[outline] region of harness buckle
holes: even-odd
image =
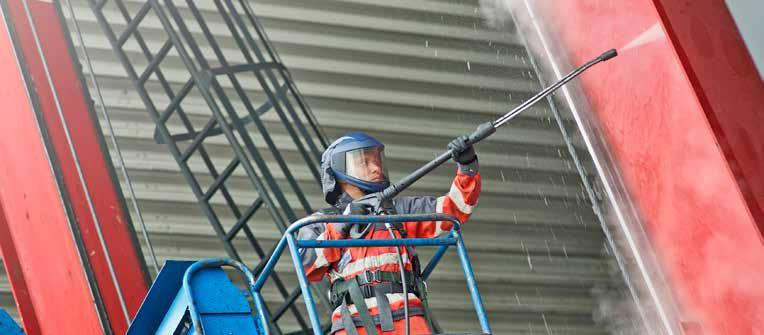
[[[363,278],[365,282],[364,284],[369,284],[381,282],[381,275],[379,270],[372,271],[366,270],[368,271],[363,272]]]

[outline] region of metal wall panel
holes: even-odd
[[[274,45],[331,140],[350,130],[364,130],[386,143],[392,178],[397,179],[443,150],[450,139],[473,129],[476,124],[495,117],[534,93],[540,87],[522,44],[511,28],[501,32],[485,26],[480,16],[479,1],[373,0],[265,0],[252,3]],[[604,334],[591,317],[598,303],[591,293],[593,287],[610,284],[608,260],[603,254],[603,236],[553,117],[545,106],[538,106],[515,120],[478,148],[484,185],[479,205],[464,234],[493,327],[496,334]],[[153,125],[85,3],[74,0],[75,10],[124,156],[160,262],[166,259],[197,259],[225,254],[168,152],[153,141]],[[450,331],[477,330],[477,326],[455,253],[448,255],[430,283],[432,304],[440,323]],[[449,164],[417,183],[407,194],[440,194],[448,191],[455,167]],[[316,207],[322,206],[320,192],[306,170],[293,170]],[[264,214],[255,218],[260,241],[274,243],[279,234]],[[209,114],[203,101],[190,99],[186,110],[201,117]],[[178,85],[188,77],[177,58],[177,70],[164,72]],[[296,282],[286,261],[278,269],[289,283]],[[276,143],[290,143],[286,132],[273,134]],[[212,1],[198,1],[199,7],[213,9]],[[160,29],[160,24],[147,17],[146,26]],[[137,46],[125,47],[139,57]],[[156,49],[163,40],[149,40]],[[299,160],[296,151],[286,159]],[[255,255],[244,255],[245,259],[256,260]],[[220,23],[211,27],[224,32]],[[150,29],[142,33],[151,39]],[[265,298],[277,299],[274,293]]]

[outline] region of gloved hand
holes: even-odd
[[[467,143],[469,137],[466,135],[461,135],[452,141],[448,144],[448,148],[451,149],[452,155],[453,160],[459,164],[466,165],[473,162],[477,157],[474,149],[471,144]]]
[[[388,200],[382,202],[381,192],[366,195],[358,199],[352,201],[346,208],[343,214],[348,215],[359,215],[380,214],[384,213],[387,214],[391,214],[393,208],[392,203]]]

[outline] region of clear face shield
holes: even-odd
[[[369,147],[349,151],[345,153],[345,167],[346,175],[367,182],[382,182],[388,180],[388,176],[384,161],[384,148],[380,147]]]

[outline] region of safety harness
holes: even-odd
[[[333,323],[330,333],[344,329],[347,335],[359,335],[355,328],[363,326],[368,335],[378,335],[375,325],[380,325],[381,330],[385,332],[394,330],[393,322],[404,317],[401,311],[392,312],[386,294],[404,293],[400,272],[392,272],[375,270],[362,272],[355,276],[347,279],[339,279],[332,283],[329,296],[334,308],[340,307],[341,323]],[[431,330],[436,328],[428,307],[427,298],[427,286],[421,272],[421,264],[417,254],[413,247],[405,246],[412,266],[412,271],[405,271],[405,276],[408,292],[414,293],[422,303],[422,307],[416,306],[409,308],[409,316],[419,315],[424,316]],[[375,224],[357,225],[349,232],[349,237],[353,239],[364,238],[368,233],[378,229],[384,229],[384,223],[373,223]],[[372,316],[365,301],[369,298],[375,298],[377,303],[378,315]],[[404,239],[407,235],[402,222],[392,223],[393,227]],[[339,209],[334,207],[319,211],[323,214],[339,214]],[[349,304],[354,304],[358,312],[358,317],[351,316]]]

